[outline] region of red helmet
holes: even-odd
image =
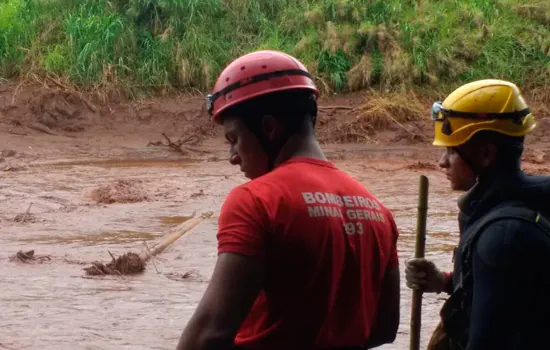
[[[207,97],[207,112],[213,117],[215,122],[220,123],[220,113],[232,106],[258,96],[274,92],[292,89],[309,89],[319,97],[319,92],[305,66],[295,58],[282,52],[266,50],[253,52],[239,57],[227,66],[220,75],[214,87],[214,92]]]

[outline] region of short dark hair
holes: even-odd
[[[292,89],[283,91],[275,92],[260,96],[246,101],[229,108],[221,114],[221,121],[225,117],[232,116],[236,116],[243,119],[246,125],[250,125],[260,121],[262,116],[271,115],[284,124],[293,133],[300,133],[308,130],[312,130],[315,124],[317,116],[317,102],[315,94],[310,90],[302,89]]]

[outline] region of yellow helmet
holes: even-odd
[[[506,81],[493,79],[486,79],[465,84],[454,91],[442,102],[434,102],[431,111],[431,117],[435,124],[435,137],[433,142],[434,146],[455,147],[467,142],[475,133],[484,130],[490,130],[510,136],[520,137],[530,133],[536,126],[536,122],[519,89],[515,84]]]

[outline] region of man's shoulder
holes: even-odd
[[[344,183],[356,183],[363,186],[347,173],[328,162],[315,159],[297,159],[284,164],[261,176],[246,183],[241,186],[250,190],[255,190],[268,188],[273,189],[283,188],[295,186],[299,186],[304,183],[315,183],[322,179],[322,181],[332,180]]]
[[[492,231],[510,234],[518,232],[538,232],[543,231],[550,232],[550,222],[547,214],[543,214],[520,203],[498,206],[478,219],[471,227],[475,228],[477,226],[483,229],[483,232]]]
[[[310,162],[294,162],[276,169],[258,178],[249,181],[236,187],[230,192],[230,196],[245,197],[258,202],[274,203],[286,198],[301,197],[311,195],[320,203],[346,204],[350,205],[372,207],[391,216],[390,210],[363,184],[347,172],[332,165],[325,166],[323,161],[319,167],[314,162],[311,169],[300,167],[293,167],[292,165],[308,164]]]
[[[475,253],[480,257],[489,265],[495,265],[499,263],[506,263],[526,251],[539,244],[550,244],[550,233],[534,221],[525,220],[517,217],[503,217],[498,220],[489,223],[480,234],[475,245]]]

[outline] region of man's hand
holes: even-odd
[[[445,275],[438,269],[432,261],[421,258],[413,258],[406,261],[405,266],[406,284],[408,288],[422,291],[423,292],[434,292],[439,294],[444,290],[447,279]]]

